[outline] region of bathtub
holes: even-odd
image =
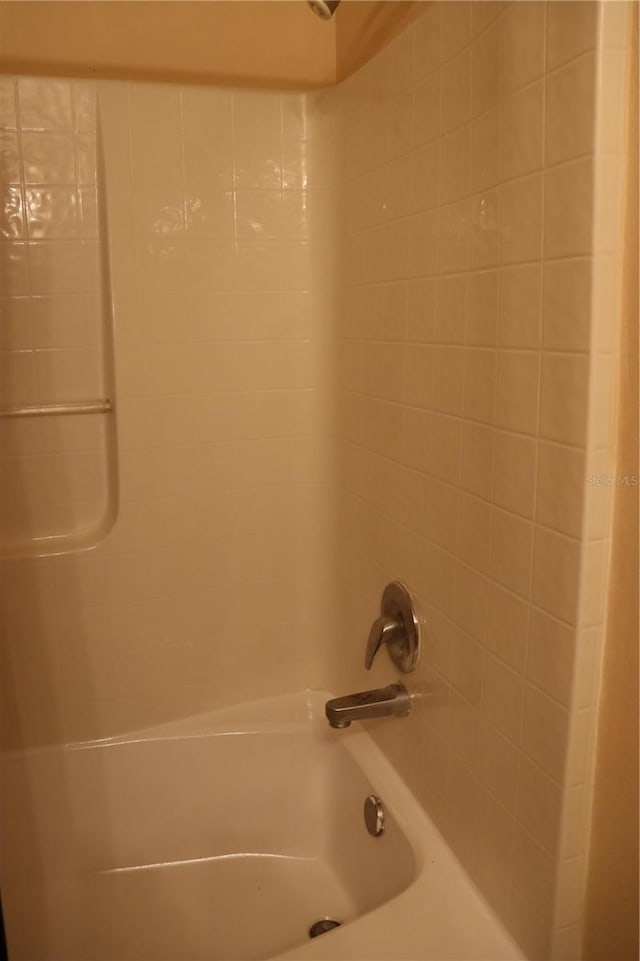
[[[523,957],[477,892],[431,822],[362,727],[355,724],[347,731],[331,731],[324,718],[325,692],[303,692],[212,713],[113,740],[21,753],[2,760],[3,808],[2,891],[11,961],[233,961],[237,959],[317,959],[514,961]],[[366,831],[362,802],[372,793],[381,797],[385,810],[385,833],[375,838]],[[311,940],[309,926],[326,917],[341,925]]]

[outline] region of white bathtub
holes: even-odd
[[[523,957],[480,897],[429,820],[367,734],[356,723],[347,731],[331,731],[324,718],[325,693],[307,692],[217,712],[112,741],[24,753],[2,759],[3,839],[1,884],[11,961],[232,961],[236,959],[405,959],[514,961]],[[386,809],[385,834],[375,839],[365,831],[362,803],[371,792],[380,796]],[[327,916],[343,925],[310,941],[308,926]]]

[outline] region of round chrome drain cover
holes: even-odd
[[[336,921],[329,918],[325,918],[317,921],[310,926],[308,933],[309,937],[312,939],[329,931],[341,925],[341,922]]]
[[[364,817],[367,830],[372,837],[379,837],[383,834],[385,825],[385,813],[383,805],[379,797],[372,794],[365,799],[364,806]]]

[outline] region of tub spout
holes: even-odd
[[[410,700],[408,690],[403,684],[395,683],[383,688],[359,692],[330,700],[325,704],[325,713],[331,727],[339,729],[349,727],[352,721],[389,716],[406,716],[410,709]]]

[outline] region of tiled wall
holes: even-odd
[[[612,137],[620,137],[625,5],[612,4],[610,36],[599,26],[600,6],[594,3],[459,3],[433,3],[415,24],[343,85],[338,95],[341,118],[340,291],[336,354],[341,612],[343,627],[335,651],[336,677],[358,688],[389,682],[396,672],[383,652],[369,677],[362,666],[365,639],[385,582],[399,576],[415,591],[425,622],[423,661],[406,683],[420,696],[408,721],[380,724],[376,735],[428,809],[490,902],[533,958],[578,956],[584,859],[588,835],[589,731],[593,724],[608,544],[609,496],[605,486],[587,486],[588,475],[610,474],[612,375],[617,326],[613,265],[619,208]],[[595,137],[597,85],[609,146]],[[605,150],[611,155],[594,192],[594,170]],[[595,214],[603,209],[612,223],[601,225]]]
[[[321,670],[320,617],[328,609],[326,568],[329,462],[325,449],[329,426],[326,294],[331,279],[328,267],[328,136],[322,110],[311,111],[313,96],[173,86],[98,84],[115,315],[115,358],[120,500],[117,524],[95,550],[37,559],[7,560],[2,569],[2,738],[8,747],[106,735],[228,703],[309,686]],[[19,79],[19,103],[36,87],[39,103],[79,104],[94,94],[91,85],[77,82]],[[59,328],[85,343],[95,329],[92,321],[64,313]],[[12,422],[10,443],[22,443],[43,421]],[[85,241],[64,238],[71,265],[87,277],[75,246]],[[4,81],[3,121],[12,123],[12,82]],[[5,319],[2,329],[17,337],[24,328]],[[73,163],[73,134],[64,132],[62,139]],[[48,162],[58,155],[50,143],[43,155]],[[29,306],[28,288],[13,287]],[[76,430],[83,418],[66,418]],[[51,229],[65,229],[54,215]]]
[[[109,378],[104,360],[109,354],[107,284],[98,240],[95,95],[91,84],[23,78],[20,82],[1,77],[0,177],[2,194],[0,233],[0,408],[94,400],[106,396]],[[50,552],[92,541],[103,534],[115,506],[108,462],[113,427],[100,416],[0,421],[0,471],[2,475],[2,502],[0,506],[0,542],[4,553]]]

